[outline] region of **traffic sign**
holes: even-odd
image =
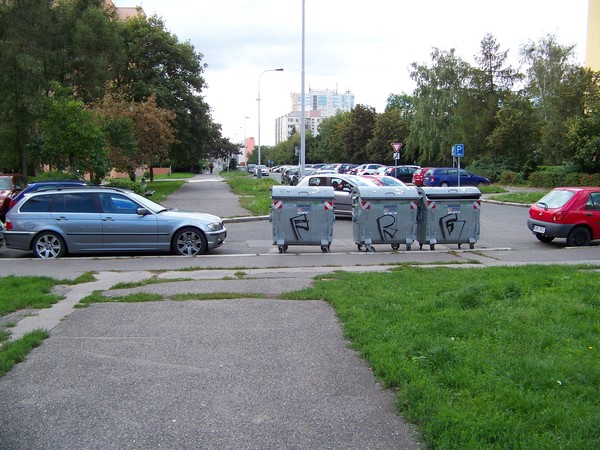
[[[398,152],[394,152],[393,155],[393,159],[395,160],[399,160],[400,158],[400,153]]]
[[[392,143],[392,146],[395,153],[399,152],[401,149],[403,145],[402,143]]]
[[[458,157],[464,157],[464,144],[455,144],[453,147],[453,156]]]

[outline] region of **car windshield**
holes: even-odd
[[[146,208],[154,213],[160,213],[169,209],[151,200],[138,194],[132,192],[127,194],[128,196],[139,203],[140,203]]]
[[[388,186],[406,186],[403,182],[397,179],[392,177],[385,176],[379,178],[383,185]]]
[[[558,189],[560,190],[554,190],[549,193],[537,202],[537,205],[543,207],[551,209],[559,208],[565,205],[575,194],[574,192],[566,190]]]
[[[359,186],[371,186],[375,183],[373,181],[369,180],[366,178],[358,176],[348,175],[346,178],[354,184],[354,185]]]
[[[7,190],[11,189],[10,177],[0,177],[0,190]]]

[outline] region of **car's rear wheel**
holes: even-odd
[[[552,242],[555,238],[554,236],[546,235],[547,234],[536,233],[535,235],[538,240],[544,243],[548,243]]]
[[[442,182],[441,185],[441,187],[448,187],[448,183],[446,182]]]
[[[50,259],[58,258],[66,254],[66,245],[62,237],[56,233],[48,231],[49,232],[42,232],[35,237],[32,243],[32,247],[34,254],[37,258]]]
[[[207,240],[204,234],[201,230],[191,227],[187,227],[177,231],[173,237],[172,250],[174,254],[185,256],[194,256],[203,254],[208,250]]]
[[[570,246],[586,246],[590,244],[591,239],[591,235],[588,229],[582,226],[578,226],[571,230],[567,237],[567,244]]]

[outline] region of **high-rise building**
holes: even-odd
[[[600,0],[589,0],[588,5],[588,18],[587,37],[586,60],[586,66],[595,71],[600,71]]]
[[[309,88],[303,99],[300,93],[291,93],[292,111],[284,116],[280,117],[276,120],[276,144],[285,141],[295,132],[301,130],[301,119],[302,103],[304,100],[305,110],[305,129],[315,135],[319,133],[319,127],[323,120],[340,112],[346,112],[351,111],[354,107],[354,94],[348,90],[340,94],[337,89],[315,89]]]

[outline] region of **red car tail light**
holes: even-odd
[[[12,224],[10,220],[8,218],[5,223],[5,229],[8,231],[12,230]]]
[[[554,214],[554,218],[553,218],[555,222],[559,222],[565,219],[566,215],[566,214],[564,211],[560,210]]]

